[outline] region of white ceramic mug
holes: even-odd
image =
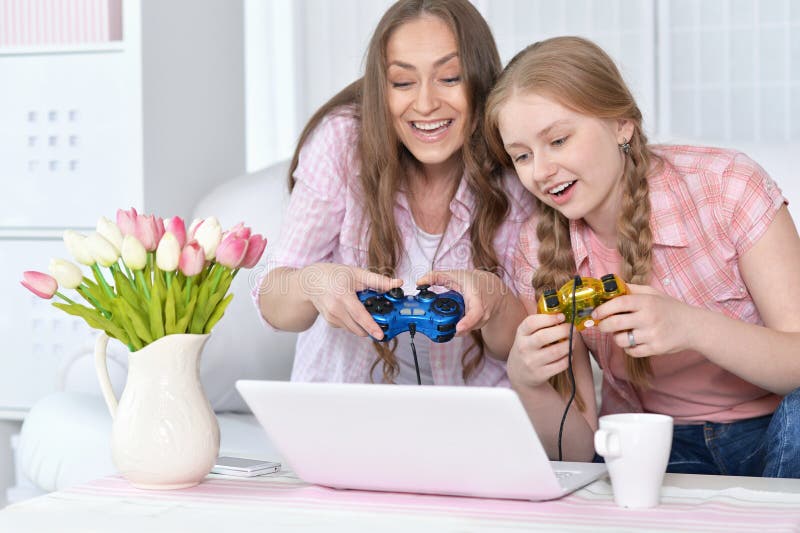
[[[599,417],[599,427],[594,436],[595,449],[599,455],[604,457],[612,483],[615,503],[621,507],[638,508],[654,507],[659,504],[661,486],[670,455],[673,429],[673,419],[668,415],[640,413],[624,413]]]

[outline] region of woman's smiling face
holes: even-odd
[[[425,166],[448,166],[456,162],[465,137],[465,131],[471,119],[466,89],[463,82],[457,42],[450,28],[440,19],[431,15],[425,15],[399,26],[387,41],[387,100],[394,128],[400,140],[414,157]]]

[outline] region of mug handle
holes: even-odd
[[[95,344],[95,350],[94,355],[96,371],[103,396],[113,419],[116,415],[116,411],[118,406],[118,401],[112,388],[109,374],[107,366],[107,356],[106,351],[109,338],[105,332],[100,332]]]
[[[595,432],[594,439],[594,444],[596,452],[600,455],[606,458],[612,458],[619,457],[621,453],[619,437],[615,431],[606,429],[599,429]]]

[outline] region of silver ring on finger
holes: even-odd
[[[629,348],[635,348],[637,344],[634,335],[633,330],[628,330],[627,333],[628,342]]]

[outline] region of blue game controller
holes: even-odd
[[[424,335],[434,342],[441,343],[451,340],[455,335],[456,324],[464,315],[465,306],[463,296],[454,290],[439,294],[429,291],[429,285],[417,286],[418,293],[413,296],[406,296],[401,288],[395,288],[385,293],[368,290],[358,292],[357,296],[384,333],[381,342],[386,342],[403,332],[414,330]]]

